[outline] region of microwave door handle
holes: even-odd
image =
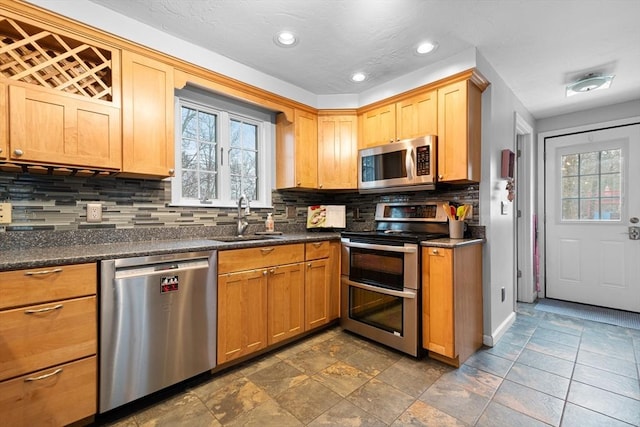
[[[407,172],[407,177],[410,181],[414,179],[414,168],[415,162],[413,148],[408,148],[405,160]]]
[[[343,242],[343,246],[356,248],[376,250],[391,252],[412,253],[416,253],[417,249],[415,247],[393,246],[383,245],[379,245],[367,243]]]

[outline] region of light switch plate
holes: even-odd
[[[0,203],[0,224],[8,224],[12,222],[12,207],[11,203]]]
[[[102,221],[102,203],[87,203],[87,222],[98,223]]]

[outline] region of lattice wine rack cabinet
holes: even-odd
[[[0,14],[0,71],[5,78],[100,100],[109,101],[113,100],[112,75],[112,52],[108,50],[68,36],[58,34]]]
[[[5,10],[0,10],[0,86],[6,86],[8,105],[8,153],[6,162],[0,162],[0,171],[65,174],[95,174],[106,170],[108,174],[120,170],[122,166],[122,154],[120,104],[120,50],[77,35],[73,30],[64,31]]]

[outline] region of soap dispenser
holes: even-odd
[[[272,213],[268,213],[267,216],[265,223],[265,228],[266,232],[274,232],[274,221],[272,217]]]

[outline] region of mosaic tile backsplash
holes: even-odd
[[[0,227],[0,248],[3,241],[26,239],[23,232],[35,232],[92,231],[95,236],[107,233],[124,236],[124,231],[128,229],[127,238],[137,239],[136,235],[143,239],[156,232],[167,238],[179,238],[185,235],[192,236],[200,234],[202,228],[216,227],[216,234],[233,234],[236,218],[236,208],[202,208],[170,206],[170,182],[166,180],[147,180],[111,177],[89,178],[27,174],[0,173],[0,201],[12,202],[12,223]],[[380,201],[403,201],[442,200],[473,204],[474,216],[467,221],[470,226],[478,225],[478,185],[452,189],[385,195],[361,195],[356,192],[273,191],[272,196],[273,209],[256,208],[251,210],[249,232],[263,231],[266,212],[273,212],[277,231],[304,231],[306,226],[306,206],[316,204],[347,204],[347,228],[361,230],[373,227],[375,204]],[[98,201],[103,204],[103,218],[101,223],[86,223],[86,203]]]

